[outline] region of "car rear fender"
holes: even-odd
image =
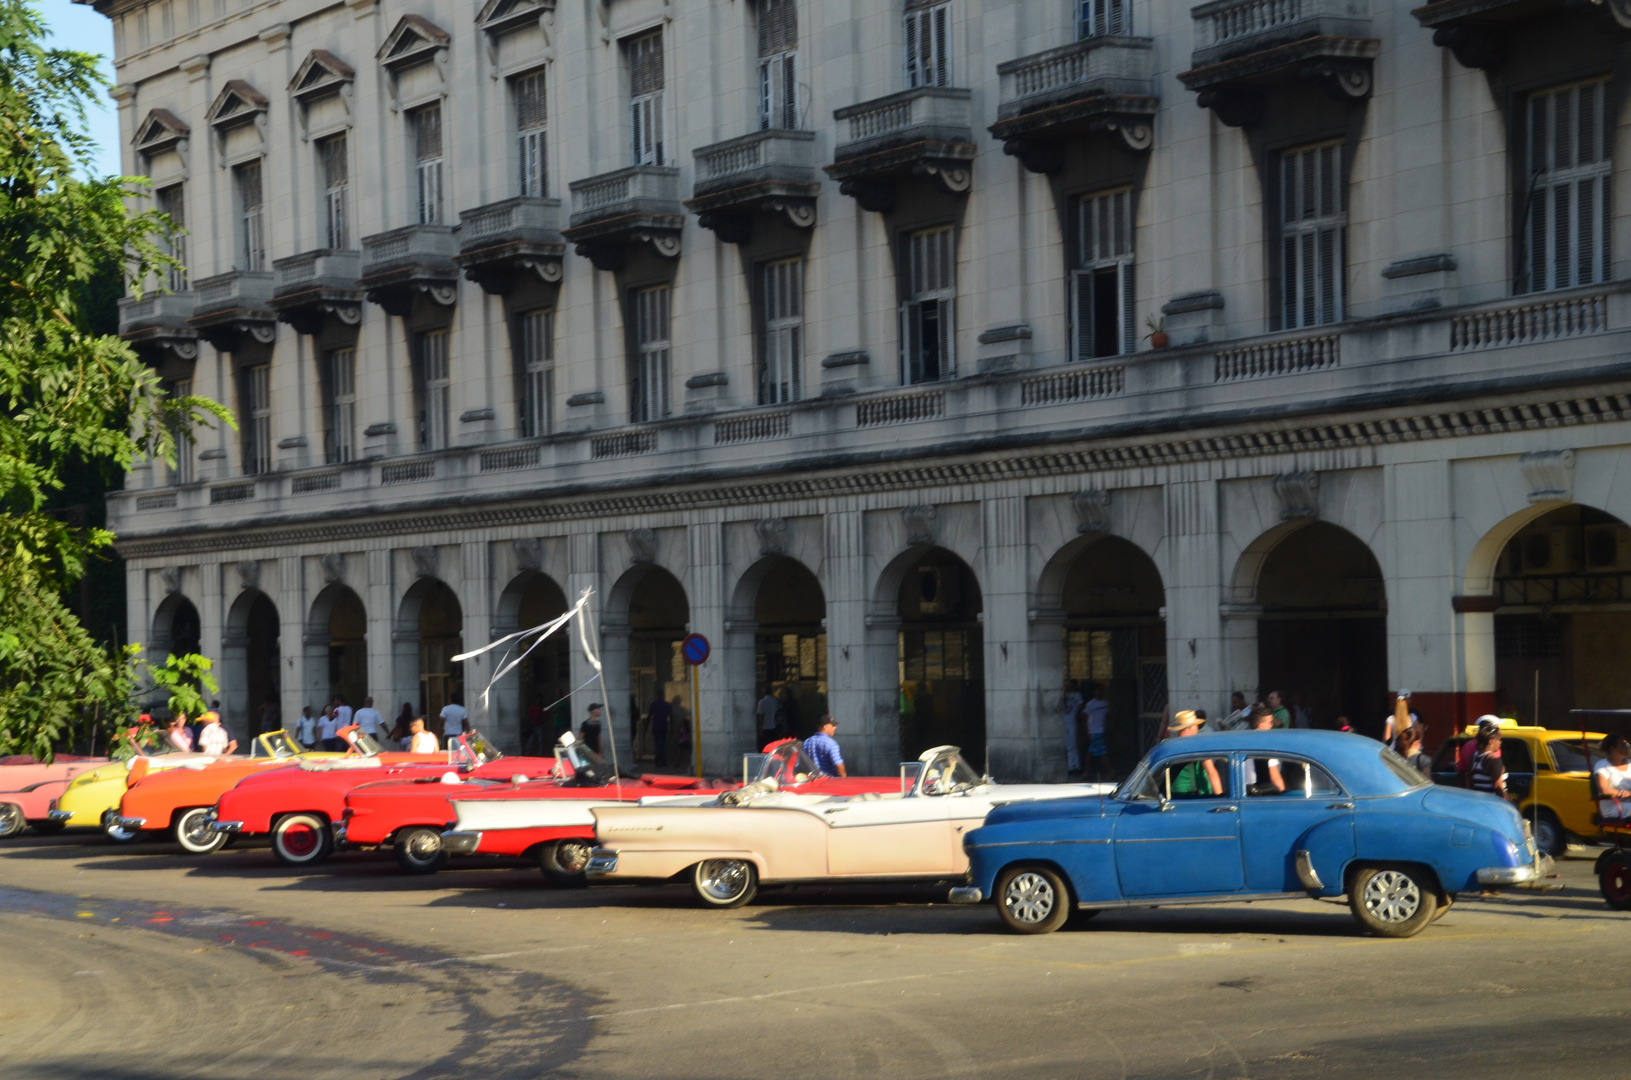
[[[1310,896],[1321,897],[1339,896],[1345,891],[1345,883],[1356,854],[1355,827],[1352,814],[1344,814],[1318,823],[1299,837],[1291,854],[1295,860],[1301,852],[1308,852],[1308,865],[1324,887],[1316,889],[1304,884]]]
[[[1510,865],[1505,837],[1481,825],[1433,814],[1375,812],[1356,815],[1354,865],[1413,864],[1431,871],[1442,892],[1447,894],[1479,887],[1475,875],[1479,868]]]

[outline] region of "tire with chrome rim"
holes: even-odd
[[[14,803],[0,803],[0,838],[9,838],[20,834],[28,825],[20,806]]]
[[[1368,931],[1376,936],[1402,938],[1414,936],[1433,921],[1438,905],[1436,886],[1418,868],[1403,866],[1360,867],[1355,873],[1349,892],[1350,908],[1356,920]]]
[[[999,915],[1008,930],[1026,934],[1040,934],[1053,932],[1063,926],[1070,916],[1072,907],[1068,886],[1057,872],[1048,867],[1024,865],[1006,868],[998,877],[994,895]]]
[[[393,841],[393,852],[400,869],[409,874],[433,874],[446,866],[450,856],[442,844],[440,832],[432,828],[420,826],[399,830]]]
[[[1610,907],[1619,910],[1631,910],[1631,855],[1621,852],[1617,852],[1600,860],[1598,867],[1599,886],[1601,894]]]
[[[538,856],[541,873],[551,885],[558,888],[577,888],[587,886],[586,870],[592,848],[591,842],[569,838],[546,843],[539,849]]]
[[[1552,811],[1542,808],[1534,817],[1533,837],[1537,847],[1542,853],[1558,858],[1566,852],[1568,841],[1568,835]]]
[[[693,889],[705,906],[719,908],[735,908],[749,903],[757,893],[757,869],[750,861],[732,859],[711,859],[696,864],[693,870]]]
[[[272,831],[272,847],[275,857],[285,865],[302,867],[320,864],[332,853],[334,845],[333,834],[328,822],[322,815],[306,812],[286,814],[278,820]]]
[[[119,844],[128,844],[138,840],[141,831],[134,829],[128,829],[119,825],[120,810],[116,807],[104,812],[101,819],[101,825],[106,836],[112,841]]]
[[[229,834],[211,829],[213,818],[210,807],[196,807],[184,811],[176,820],[173,829],[175,841],[186,851],[193,854],[209,854],[221,849],[229,838]]]

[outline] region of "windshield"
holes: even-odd
[[[926,765],[920,778],[919,791],[926,795],[944,795],[969,790],[981,784],[982,779],[961,757],[959,752],[954,749],[939,753]]]
[[[503,755],[487,740],[479,732],[472,730],[463,737],[464,744],[475,753],[479,765],[499,760]]]
[[[1557,771],[1561,773],[1583,773],[1591,771],[1592,763],[1585,746],[1579,741],[1552,740],[1548,744]]]
[[[576,741],[566,746],[556,746],[557,764],[567,776],[567,783],[576,786],[598,786],[611,782],[614,777],[614,771],[599,754],[580,741]]]
[[[788,741],[778,746],[768,754],[763,755],[764,759],[755,780],[774,779],[779,786],[803,783],[823,775],[820,770],[806,754],[797,741]]]
[[[1381,751],[1381,760],[1396,777],[1403,782],[1405,790],[1428,785],[1433,782],[1421,773],[1390,748],[1384,747]]]
[[[251,757],[265,757],[284,758],[304,753],[304,749],[287,730],[278,730],[261,735],[251,745]]]

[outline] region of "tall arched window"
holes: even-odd
[[[796,0],[761,0],[759,7],[759,108],[761,129],[796,129],[798,125],[797,90],[797,47],[798,41]]]
[[[906,83],[908,88],[950,85],[950,56],[951,48],[950,3],[915,3],[907,9],[905,22],[906,64]]]

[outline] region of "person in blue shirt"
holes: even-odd
[[[823,717],[817,733],[806,739],[803,745],[805,751],[815,765],[826,775],[844,777],[847,773],[839,745],[835,737],[837,721],[828,713]]]

